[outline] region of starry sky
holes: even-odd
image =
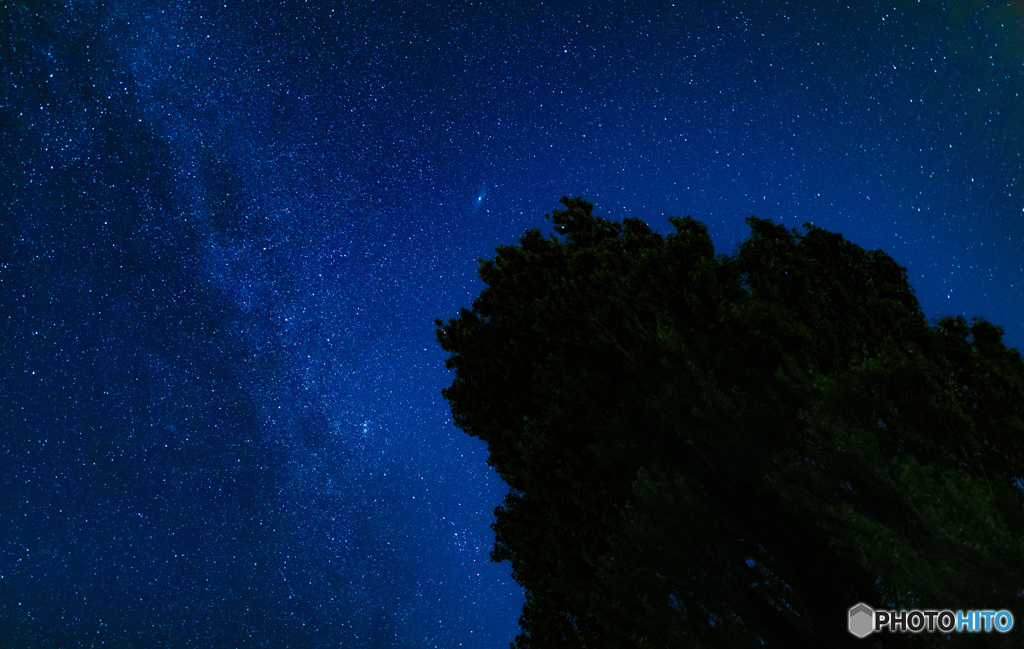
[[[507,488],[486,465],[486,448],[454,427],[440,390],[452,381],[434,338],[433,318],[451,318],[481,290],[475,261],[544,222],[561,195],[583,196],[608,218],[638,217],[667,234],[668,216],[689,214],[708,225],[718,252],[729,253],[749,233],[743,219],[753,214],[795,227],[810,221],[870,249],[882,248],[906,268],[927,316],[981,316],[1004,327],[1007,345],[1024,349],[1024,6],[1019,1],[773,2],[326,2],[80,1],[0,4],[0,647],[501,647],[514,639],[523,597],[506,564],[490,563],[492,512]]]

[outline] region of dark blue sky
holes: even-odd
[[[539,3],[461,2],[100,3],[67,1],[60,6],[11,1],[0,7],[0,640],[0,647],[499,647],[514,638],[522,596],[506,566],[489,563],[492,512],[506,489],[485,464],[486,450],[454,427],[439,391],[450,382],[431,322],[453,316],[480,291],[475,261],[538,225],[562,195],[583,196],[608,218],[638,217],[667,233],[667,216],[689,214],[708,225],[719,252],[730,252],[747,234],[744,218],[753,214],[797,227],[808,220],[870,249],[882,248],[906,268],[927,315],[979,315],[1004,327],[1008,345],[1024,348],[1024,10],[1019,2],[772,3],[752,2]]]

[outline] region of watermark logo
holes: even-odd
[[[915,610],[875,609],[863,603],[858,603],[849,609],[848,620],[848,630],[856,637],[863,638],[873,633],[884,631],[893,632],[939,632],[943,633],[962,632],[994,632],[1006,633],[1012,629],[1014,622],[1013,616],[1009,611],[975,610],[962,611],[942,610]]]
[[[874,610],[866,604],[860,603],[849,609],[848,629],[851,633],[859,638],[863,638],[873,632],[874,622]]]

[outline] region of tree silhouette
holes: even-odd
[[[670,219],[676,231],[665,238],[634,218],[615,223],[593,215],[592,204],[567,197],[551,216],[556,236],[529,229],[518,245],[502,246],[478,270],[486,288],[458,318],[435,324],[455,380],[444,392],[458,427],[488,443],[489,461],[511,489],[496,513],[494,561],[508,560],[527,597],[514,647],[865,646],[846,631],[847,610],[856,602],[910,608],[1011,608],[1024,584],[1024,518],[1021,490],[1024,430],[1024,363],[1001,343],[1002,329],[980,319],[946,318],[929,327],[901,267],[882,251],[869,252],[833,233],[806,224],[804,234],[751,216],[751,235],[732,256],[716,255],[705,226],[688,217]],[[940,633],[873,636],[887,646],[938,646],[946,640]],[[979,634],[957,639],[984,647],[1006,640],[1000,635]]]

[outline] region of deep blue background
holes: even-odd
[[[433,319],[452,317],[480,291],[475,261],[539,225],[561,195],[581,195],[612,219],[635,215],[667,233],[667,216],[689,214],[708,224],[719,252],[730,252],[748,233],[743,219],[752,214],[797,227],[807,220],[905,264],[927,315],[979,315],[1005,327],[1008,345],[1024,348],[1024,10],[1019,2],[776,3],[750,2],[541,3],[67,2],[58,6],[11,1],[0,6],[0,643],[23,647],[501,647],[513,639],[523,596],[506,566],[489,563],[492,512],[506,489],[485,464],[486,449],[454,428],[439,390],[451,382],[434,339]]]

